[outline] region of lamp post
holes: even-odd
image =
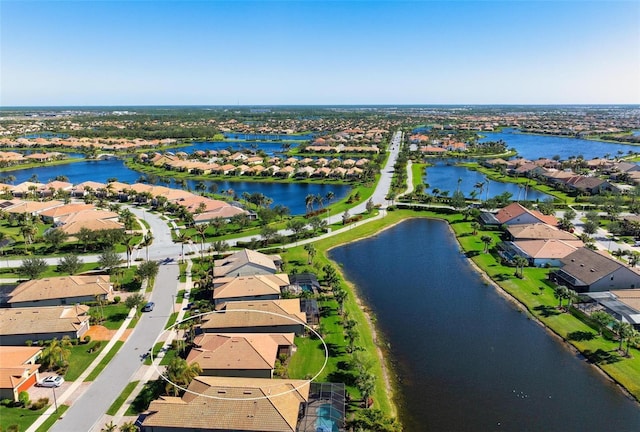
[[[55,387],[52,387],[54,402],[55,409],[55,413],[59,412],[58,411],[58,407],[56,395],[55,391]]]

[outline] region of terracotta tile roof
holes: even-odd
[[[501,224],[506,223],[524,214],[528,213],[541,222],[546,223],[550,225],[557,225],[557,220],[554,216],[548,215],[550,216],[545,215],[538,211],[534,210],[530,210],[515,202],[499,210],[497,214],[496,213],[496,218]]]
[[[211,369],[216,370],[273,370],[277,358],[279,345],[278,341],[282,339],[281,335],[259,334],[228,334],[206,333],[197,336],[194,340],[196,347],[192,348],[187,358],[188,363],[198,363],[203,370]],[[290,333],[291,340],[293,341],[294,334]]]
[[[41,365],[31,362],[43,349],[39,347],[0,346],[0,389],[16,389],[31,376],[36,373]]]
[[[34,334],[41,333],[45,334],[50,333],[68,332],[80,330],[84,322],[89,320],[88,312],[90,307],[82,305],[76,305],[74,306],[60,306],[29,308],[14,308],[0,309],[0,336],[7,335]]]
[[[237,301],[225,303],[221,306],[219,312],[210,314],[203,317],[202,329],[221,329],[217,332],[222,333],[224,328],[238,328],[242,327],[251,328],[278,326],[289,326],[297,323],[306,324],[306,313],[300,310],[300,299],[282,299],[280,300],[269,300]]]
[[[512,225],[507,227],[507,230],[512,237],[517,240],[552,239],[573,241],[571,240],[577,240],[576,236],[568,232],[559,229],[553,226],[542,223],[537,223],[533,224],[528,224]]]
[[[513,242],[530,257],[533,258],[559,259],[565,257],[579,248],[585,246],[580,240],[568,241],[550,239],[548,240],[525,240]]]
[[[209,377],[196,377],[189,386],[187,390],[198,394],[186,393],[182,399],[165,397],[152,402],[149,407],[150,414],[143,421],[142,426],[154,427],[173,428],[179,430],[219,430],[277,432],[292,432],[296,430],[300,405],[308,400],[309,384],[301,380],[260,379],[246,378]]]
[[[264,269],[264,273],[270,273],[275,274],[278,270],[273,257],[248,249],[243,249],[232,254],[222,259],[214,261],[214,275],[215,277],[231,275],[240,268],[248,264],[252,264]]]
[[[54,218],[88,210],[95,210],[95,206],[91,204],[85,204],[76,203],[72,204],[68,204],[56,207],[40,212],[40,215],[43,216]]]
[[[31,280],[20,284],[9,294],[8,304],[54,299],[102,295],[108,295],[112,292],[109,275],[92,275],[90,276],[65,276]]]
[[[213,299],[218,300],[223,300],[229,298],[246,297],[270,295],[280,295],[281,289],[289,285],[289,277],[285,274],[275,274],[273,275],[264,275],[244,276],[228,278],[227,277],[214,280],[217,286],[213,292]]]
[[[98,219],[96,220],[91,220],[75,221],[65,224],[58,228],[67,234],[72,236],[78,233],[83,227],[92,231],[107,230],[116,229],[120,229],[124,230],[124,226],[123,224],[113,220],[104,220]]]

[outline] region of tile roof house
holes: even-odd
[[[232,254],[224,258],[214,261],[214,277],[245,276],[263,274],[275,274],[280,270],[282,259],[277,255],[266,255],[262,253],[248,249],[243,249]]]
[[[52,277],[32,280],[19,284],[9,295],[8,304],[12,307],[33,307],[67,305],[95,301],[97,296],[106,300],[111,300],[113,289],[108,275],[92,275],[88,276],[72,276]]]
[[[499,248],[504,256],[508,259],[512,259],[517,255],[524,257],[529,261],[529,265],[538,267],[549,266],[557,267],[561,264],[560,260],[566,256],[574,252],[580,247],[585,246],[582,242],[576,239],[571,241],[558,240],[552,239],[540,239],[536,240],[524,240],[504,242],[499,244]]]
[[[26,391],[33,385],[39,381],[38,370],[40,365],[36,363],[42,351],[41,347],[32,347],[8,346],[0,345],[0,400],[9,399],[17,402],[20,391]]]
[[[553,239],[558,240],[573,241],[578,240],[576,236],[566,231],[561,230],[553,226],[542,223],[536,223],[532,224],[525,224],[511,225],[507,227],[506,232],[511,240],[538,240]]]
[[[55,306],[32,308],[16,308],[0,309],[0,339],[3,345],[24,345],[27,340],[37,341],[42,340],[49,340],[55,338],[62,339],[65,335],[73,339],[82,337],[89,328],[89,306],[80,305],[74,306]]]
[[[538,211],[528,209],[516,202],[509,205],[499,210],[495,216],[500,224],[511,225],[523,224],[544,223],[554,226],[558,223],[557,219],[551,215],[547,216]]]
[[[203,317],[203,322],[200,327],[201,331],[208,333],[293,333],[299,335],[305,333],[305,325],[307,321],[306,312],[301,309],[300,298],[291,299],[229,302],[218,306],[217,312],[208,314]]]
[[[633,269],[599,252],[584,248],[579,248],[574,252],[561,259],[562,267],[558,270],[554,271],[549,274],[550,279],[559,284],[564,285],[578,292],[609,291],[619,289],[631,289],[640,287],[640,274]]]
[[[200,376],[195,378],[188,387],[188,392],[181,398],[164,396],[150,403],[148,414],[142,422],[142,432],[242,431],[247,432],[295,432],[303,407],[309,396],[309,382],[300,380],[245,378],[205,377]]]
[[[294,342],[294,333],[266,334],[262,333],[240,334],[225,334],[205,333],[197,336],[194,340],[194,346],[189,353],[186,360],[189,364],[196,363],[201,367],[203,376],[228,376],[252,378],[273,378],[273,373],[278,359],[283,355],[288,357],[293,350]]]
[[[289,285],[289,279],[287,275],[282,273],[278,274],[273,274],[218,278],[214,279],[213,301],[215,305],[225,302],[256,300],[275,300],[280,298],[282,290]]]

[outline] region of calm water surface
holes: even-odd
[[[70,182],[75,184],[90,180],[105,183],[110,177],[115,177],[120,181],[126,183],[135,183],[143,174],[126,167],[124,161],[115,159],[91,161],[86,160],[65,165],[49,166],[13,171],[9,172],[16,177],[15,184],[28,180],[33,175],[37,175],[39,181],[46,182],[60,175],[68,176]],[[279,183],[259,183],[253,182],[205,181],[205,184],[215,183],[220,191],[231,189],[239,196],[244,192],[252,193],[257,192],[262,193],[273,200],[273,205],[280,204],[289,207],[291,214],[302,214],[306,211],[305,198],[308,194],[320,195],[324,196],[331,191],[335,194],[334,202],[347,196],[351,188],[346,185],[325,184]],[[196,181],[188,181],[190,190],[195,190]],[[179,188],[173,183],[168,186]]]
[[[508,148],[515,148],[520,156],[531,160],[541,158],[551,158],[555,155],[559,155],[564,160],[571,156],[576,156],[581,155],[586,159],[591,159],[597,157],[602,157],[607,154],[614,156],[618,155],[618,150],[627,155],[628,151],[635,152],[640,152],[640,146],[622,144],[571,138],[541,135],[523,134],[514,129],[507,128],[498,133],[482,133],[485,137],[479,142],[503,140],[507,143]]]
[[[460,184],[460,190],[464,193],[465,197],[469,197],[474,190],[478,193],[477,198],[480,199],[492,198],[505,192],[511,193],[514,200],[519,200],[542,201],[551,197],[548,195],[530,188],[520,188],[518,184],[499,182],[489,180],[480,172],[467,169],[467,168],[449,165],[444,162],[438,162],[434,165],[426,168],[426,173],[423,178],[423,182],[429,185],[428,192],[432,193],[433,188],[437,188],[441,191],[449,191],[449,197],[458,187],[458,179],[462,180]],[[481,182],[485,183],[481,195],[479,190],[473,186]]]
[[[405,222],[374,237],[334,249],[329,255],[344,268],[347,277],[358,286],[359,292],[376,315],[379,328],[390,343],[390,355],[400,380],[401,403],[400,416],[406,431],[640,431],[640,408],[594,368],[577,357],[483,282],[460,252],[456,241],[444,222],[416,219]]]

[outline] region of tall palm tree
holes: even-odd
[[[204,253],[203,249],[204,249],[205,234],[208,227],[208,225],[206,224],[198,224],[194,226],[196,230],[197,231],[201,238],[201,257],[202,257]]]
[[[65,366],[71,352],[69,348],[72,345],[69,337],[65,336],[61,341],[56,338],[53,338],[47,347],[43,351],[39,362],[42,364],[45,369],[50,369],[56,366],[61,367]]]
[[[127,266],[129,268],[131,264],[131,260],[132,254],[135,244],[135,239],[133,235],[125,235],[120,243],[125,246],[126,250],[126,254]]]
[[[613,317],[605,311],[600,310],[594,312],[590,315],[591,319],[597,323],[599,332],[599,336],[603,334],[603,329],[607,328],[613,322]]]
[[[313,261],[313,259],[316,254],[316,250],[313,244],[312,243],[308,243],[304,245],[304,249],[308,254],[308,264],[311,264]]]
[[[519,255],[516,255],[513,260],[516,266],[516,276],[522,278],[523,278],[523,271],[524,267],[528,265],[529,261],[524,257]]]
[[[481,238],[481,240],[484,245],[484,253],[487,253],[491,244],[493,240],[491,236],[485,235],[484,234]]]
[[[165,372],[165,378],[169,381],[165,388],[166,392],[175,396],[179,396],[180,390],[176,385],[176,384],[184,388],[188,386],[195,377],[202,373],[202,370],[198,363],[188,364],[183,358],[175,357],[168,365]]]
[[[316,201],[316,195],[312,194],[308,194],[305,198],[305,204],[307,209],[307,213],[309,213],[313,212],[313,206]]]
[[[181,255],[183,261],[184,259],[184,244],[192,239],[190,237],[185,231],[180,231],[180,232],[177,237],[178,242],[182,243],[181,244]]]

